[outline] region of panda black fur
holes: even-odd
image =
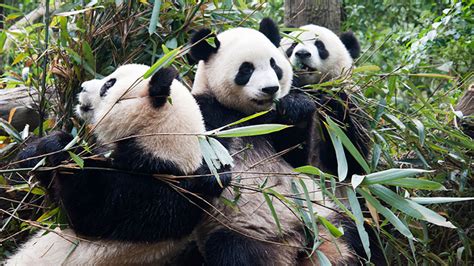
[[[161,69],[148,80],[138,80],[150,67],[142,65],[124,65],[103,79],[84,83],[80,105],[89,104],[95,110],[81,109],[81,116],[95,123],[95,135],[101,144],[112,150],[111,160],[85,160],[85,167],[104,167],[120,169],[124,172],[86,169],[71,174],[56,171],[53,178],[43,175],[38,176],[45,186],[52,184],[49,189],[66,212],[71,229],[56,232],[62,235],[40,232],[21,247],[20,251],[7,260],[7,265],[26,264],[56,265],[64,263],[71,264],[135,264],[152,263],[165,264],[168,259],[175,256],[192,241],[191,233],[202,218],[202,202],[186,191],[193,192],[207,200],[220,196],[222,189],[204,165],[197,137],[189,135],[168,135],[164,133],[203,133],[205,129],[198,105],[188,90],[175,79],[177,72],[169,68]],[[33,148],[24,149],[19,158],[26,158],[60,150],[73,138],[68,133],[58,132],[40,140]],[[180,179],[173,188],[166,182],[155,178],[150,174],[177,175],[206,175],[195,179]],[[67,152],[47,157],[49,165],[57,165],[68,158]],[[221,174],[220,178],[225,187],[229,182],[230,176]],[[38,160],[29,160],[23,167],[32,167]],[[98,92],[100,101],[88,101],[95,98],[94,92]],[[77,236],[88,239],[78,241]],[[169,96],[172,100],[172,104],[167,101]],[[73,242],[79,242],[75,248]]]
[[[208,130],[217,128],[235,121],[253,113],[271,108],[277,99],[276,110],[251,121],[246,124],[298,122],[308,118],[316,110],[311,100],[303,94],[288,94],[291,85],[292,73],[291,65],[278,49],[280,38],[277,26],[270,19],[264,19],[260,25],[260,31],[246,28],[235,28],[216,35],[205,29],[198,31],[191,40],[191,54],[199,63],[192,92],[200,107]],[[205,259],[207,265],[292,265],[309,263],[310,259],[299,257],[307,245],[303,226],[297,215],[283,203],[274,198],[273,206],[277,214],[282,230],[281,234],[262,193],[257,193],[241,188],[235,206],[231,207],[218,200],[214,204],[217,210],[204,222],[196,230],[198,246]],[[275,141],[287,141],[269,136],[257,136],[255,137],[236,138],[225,141],[221,140],[234,156],[233,181],[243,186],[256,187],[263,184],[284,195],[293,194],[292,180],[303,180],[308,188],[313,188],[311,195],[313,199],[322,203],[322,197],[316,185],[305,175],[294,176],[293,167],[280,156],[276,156]],[[320,248],[333,264],[353,262],[355,258],[344,241],[339,239],[332,242],[321,227],[319,236],[324,240]],[[318,214],[335,222],[336,214],[323,206],[315,205],[313,207]],[[226,189],[222,195],[232,201],[236,196],[236,191]],[[203,39],[214,37],[213,47]],[[334,207],[331,202],[325,201],[325,206]],[[269,174],[252,174],[252,172]],[[287,173],[281,175],[275,173]]]

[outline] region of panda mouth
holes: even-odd
[[[296,65],[297,72],[300,73],[309,73],[316,72],[317,70],[317,69],[310,66],[303,61],[299,61]]]
[[[92,106],[87,104],[88,105],[82,105],[80,106],[80,110],[85,113],[86,112],[88,112],[92,110]]]
[[[273,102],[273,100],[271,97],[270,99],[260,100],[256,99],[252,99],[252,101],[258,105],[267,105]]]
[[[313,68],[304,63],[303,62],[300,68],[300,70],[302,70],[301,72],[305,73],[308,72],[314,72],[318,70],[315,68]]]

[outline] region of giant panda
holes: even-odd
[[[303,86],[309,84],[317,84],[326,81],[348,74],[352,70],[354,59],[358,58],[360,54],[360,46],[358,41],[352,32],[346,32],[338,36],[328,28],[316,25],[310,24],[301,27],[297,30],[290,33],[288,38],[282,38],[281,47],[287,55],[291,63],[295,69],[296,75],[293,81],[295,86]]]
[[[338,36],[328,28],[311,24],[301,27],[297,30],[290,33],[288,37],[282,39],[281,47],[286,54],[295,70],[292,94],[303,91],[312,96],[318,106],[318,112],[310,123],[311,134],[307,135],[308,140],[304,148],[289,154],[287,159],[295,167],[315,162],[321,170],[333,174],[337,174],[337,161],[334,148],[325,125],[327,116],[341,125],[348,137],[364,157],[368,157],[370,146],[370,139],[367,132],[367,116],[356,103],[356,99],[350,96],[356,87],[348,79],[353,68],[353,62],[360,56],[360,44],[352,32],[346,32]],[[336,89],[331,93],[324,91],[317,91],[305,87],[306,85],[317,84],[338,78],[344,80],[340,88]],[[364,170],[346,149],[346,156],[348,168],[347,176],[350,177],[354,174],[364,174]],[[299,128],[289,130],[293,136],[304,134]],[[278,149],[287,148],[283,146]]]
[[[237,138],[221,141],[234,156],[233,178],[234,190],[226,189],[222,195],[227,201],[215,200],[213,204],[216,208],[196,230],[196,237],[199,249],[208,265],[302,265],[317,262],[315,256],[306,256],[305,252],[310,245],[306,240],[304,228],[299,216],[286,204],[275,197],[266,198],[272,201],[273,210],[268,206],[264,194],[251,190],[259,187],[269,188],[283,195],[290,195],[303,191],[298,180],[302,180],[311,192],[312,199],[319,203],[312,206],[317,214],[323,216],[339,225],[341,221],[333,210],[335,204],[323,200],[319,189],[315,183],[305,175],[295,175],[293,167],[278,154],[274,144],[285,139],[265,135],[260,136]],[[208,130],[216,129],[254,113],[274,108],[268,113],[245,124],[250,125],[261,123],[297,123],[307,120],[315,110],[313,102],[304,94],[289,94],[293,74],[291,65],[279,49],[280,39],[278,28],[271,19],[263,19],[260,24],[260,29],[239,28],[229,29],[215,36],[209,29],[200,29],[191,39],[191,56],[199,62],[192,91],[201,109]],[[321,226],[318,236],[322,244],[318,247],[333,264],[355,263],[357,258],[345,239],[332,239]],[[271,213],[277,213],[278,224]]]
[[[199,107],[189,91],[176,79],[176,70],[168,68],[161,69],[148,79],[140,79],[150,67],[143,65],[130,64],[122,66],[105,78],[84,83],[78,109],[80,116],[94,122],[93,132],[99,144],[112,151],[109,159],[103,158],[99,160],[85,159],[84,170],[55,171],[53,178],[43,174],[38,176],[42,184],[48,187],[53,197],[65,210],[71,229],[56,230],[47,234],[43,231],[35,235],[15,254],[7,260],[6,265],[39,264],[43,265],[76,264],[139,264],[150,263],[165,264],[186,248],[192,240],[192,231],[201,221],[205,202],[219,196],[223,189],[205,166],[197,137],[191,134],[202,134],[205,128]],[[34,147],[25,149],[18,157],[27,158],[60,150],[72,140],[72,136],[63,132],[57,132],[40,140]],[[58,165],[69,158],[66,152],[47,157],[49,165]],[[230,175],[220,174],[220,179],[224,187],[230,182]],[[38,159],[29,161],[22,166],[30,167],[38,163]],[[176,178],[174,177],[199,174],[199,178]],[[114,168],[119,170],[111,171],[103,168]],[[159,180],[156,175],[167,178]],[[95,108],[81,108],[87,106]]]

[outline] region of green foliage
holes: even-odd
[[[369,242],[362,222],[367,221],[374,226],[383,244],[385,254],[390,264],[471,264],[473,243],[472,216],[474,207],[471,201],[474,194],[472,173],[474,141],[457,127],[456,118],[460,116],[453,109],[462,93],[473,80],[473,3],[469,1],[420,1],[410,4],[393,1],[370,1],[363,4],[359,1],[345,0],[346,20],[343,27],[353,30],[361,41],[364,51],[351,78],[351,98],[363,111],[363,117],[367,119],[372,147],[371,156],[367,162],[344,133],[340,122],[328,119],[326,126],[337,152],[339,167],[338,177],[332,176],[313,166],[304,166],[294,170],[310,175],[329,199],[354,220],[367,254]],[[19,86],[29,86],[41,96],[35,96],[35,109],[52,115],[52,119],[44,121],[43,132],[35,131],[37,136],[54,129],[66,129],[78,136],[67,146],[72,162],[82,167],[84,154],[72,153],[72,148],[82,146],[87,150],[85,128],[73,117],[73,106],[82,81],[109,74],[121,63],[143,63],[153,66],[144,78],[150,76],[161,67],[172,64],[178,69],[185,83],[191,87],[195,68],[187,56],[189,33],[206,25],[217,31],[239,26],[256,27],[261,18],[269,16],[281,23],[283,19],[283,1],[97,1],[51,4],[50,24],[46,26],[42,20],[32,21],[17,29],[13,25],[38,6],[39,1],[28,0],[16,1],[7,0],[2,6],[4,27],[0,32],[0,88],[7,89]],[[36,205],[46,193],[36,182],[25,175],[25,170],[6,169],[20,143],[26,139],[28,131],[15,130],[5,119],[0,121],[5,136],[0,136],[1,184],[9,198],[21,196],[19,200],[34,204],[26,206],[14,201],[0,205],[8,213],[51,227],[65,224],[60,209],[43,202],[50,210],[41,215]],[[341,232],[313,210],[309,191],[304,182],[292,182],[296,197],[285,197],[263,184],[255,189],[263,194],[279,230],[281,225],[272,203],[277,198],[298,214],[315,242],[313,248],[321,264],[328,264],[328,258],[316,248],[322,241],[317,237],[319,230],[328,230],[334,238]],[[230,137],[268,133],[282,129],[286,125],[261,125],[252,127],[220,128],[199,138],[208,165],[216,170],[222,164],[232,164],[232,158],[214,137]],[[0,259],[14,249],[15,239],[26,234],[31,224],[6,214],[2,219],[2,243]],[[342,182],[347,174],[346,151],[350,152],[368,174],[350,177],[352,185]],[[312,85],[312,89],[332,93],[348,82],[345,78]],[[336,198],[335,191],[336,186],[346,186],[348,199]],[[227,125],[234,126],[266,113],[262,112]],[[46,97],[44,93],[54,88],[53,97]],[[40,106],[38,97],[45,99],[45,106]],[[46,51],[45,32],[50,34]],[[347,199],[352,211],[342,204]],[[40,82],[45,76],[46,87]],[[34,168],[41,168],[43,160]]]

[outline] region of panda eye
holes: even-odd
[[[252,74],[254,70],[254,68],[253,64],[248,62],[243,62],[239,69],[239,71],[240,73],[250,75],[248,74]]]
[[[326,48],[324,43],[320,40],[316,40],[315,42],[315,46],[317,47],[320,58],[324,60],[328,58],[329,54],[328,50]]]
[[[276,65],[274,58],[271,58],[270,61],[270,65],[273,69],[274,67],[275,69]]]
[[[110,88],[115,84],[116,80],[117,79],[113,78],[109,80],[101,87],[100,92],[100,97],[103,97],[105,95],[109,88]]]

